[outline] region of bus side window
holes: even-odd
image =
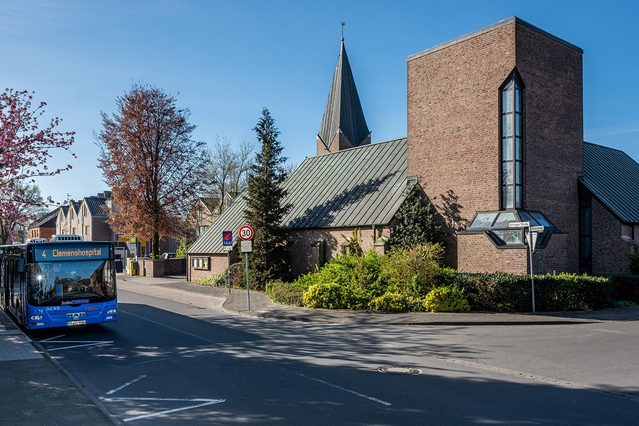
[[[18,258],[17,261],[17,271],[18,273],[22,273],[25,272],[24,269],[25,263],[23,258]]]

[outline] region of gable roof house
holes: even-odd
[[[28,230],[29,238],[44,238],[48,239],[56,233],[56,224],[58,213],[59,208],[56,209],[42,216],[31,223]]]
[[[188,236],[189,243],[196,240],[206,232],[206,230],[217,216],[219,216],[218,210],[219,202],[219,198],[205,197],[199,197],[196,201],[194,205],[186,215],[186,222],[191,232]]]
[[[371,145],[371,136],[362,109],[343,41],[316,144],[316,157],[307,158],[282,185],[289,192],[284,202],[294,206],[281,223],[291,231],[289,245],[294,274],[309,272],[339,251],[341,243],[357,228],[361,228],[364,249],[382,246],[378,238],[389,236],[393,218],[402,203],[408,180],[417,177],[425,182],[424,191],[445,221],[445,264],[466,272],[505,272],[517,274],[563,272],[598,274],[629,273],[629,254],[637,252],[639,238],[639,164],[623,152],[583,141],[583,50],[514,16],[482,29],[407,57],[407,137]],[[222,244],[222,231],[237,232],[244,221],[245,201],[241,195],[214,221],[203,236],[189,249],[189,280],[224,272],[227,260]],[[525,221],[539,230],[532,261],[521,223]]]
[[[108,191],[95,196],[85,197],[79,202],[71,201],[69,206],[63,206],[59,208],[56,224],[57,233],[62,234],[76,234],[81,236],[84,241],[117,241],[117,237],[107,222],[110,193]]]

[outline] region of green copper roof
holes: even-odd
[[[345,150],[306,159],[282,185],[289,192],[283,203],[291,203],[293,207],[287,216],[283,219],[282,224],[289,229],[304,229],[358,227],[377,225],[388,225],[404,199],[404,191],[406,187],[407,147],[406,138],[384,142]],[[235,243],[239,227],[246,224],[243,214],[246,204],[243,194],[237,198],[211,225],[189,250],[189,254],[223,253],[222,231],[232,231]]]
[[[581,182],[624,223],[639,223],[639,164],[622,151],[590,143],[584,142],[584,175]]]

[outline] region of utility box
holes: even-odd
[[[132,276],[137,275],[135,276],[139,275],[139,269],[138,262],[132,259],[130,259],[129,262],[129,266],[128,271],[129,269],[129,274]]]

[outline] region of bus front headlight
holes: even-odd
[[[111,309],[107,311],[107,314],[113,314],[117,313],[117,309]]]
[[[42,320],[43,318],[43,316],[41,315],[34,315],[29,318],[32,320]]]

